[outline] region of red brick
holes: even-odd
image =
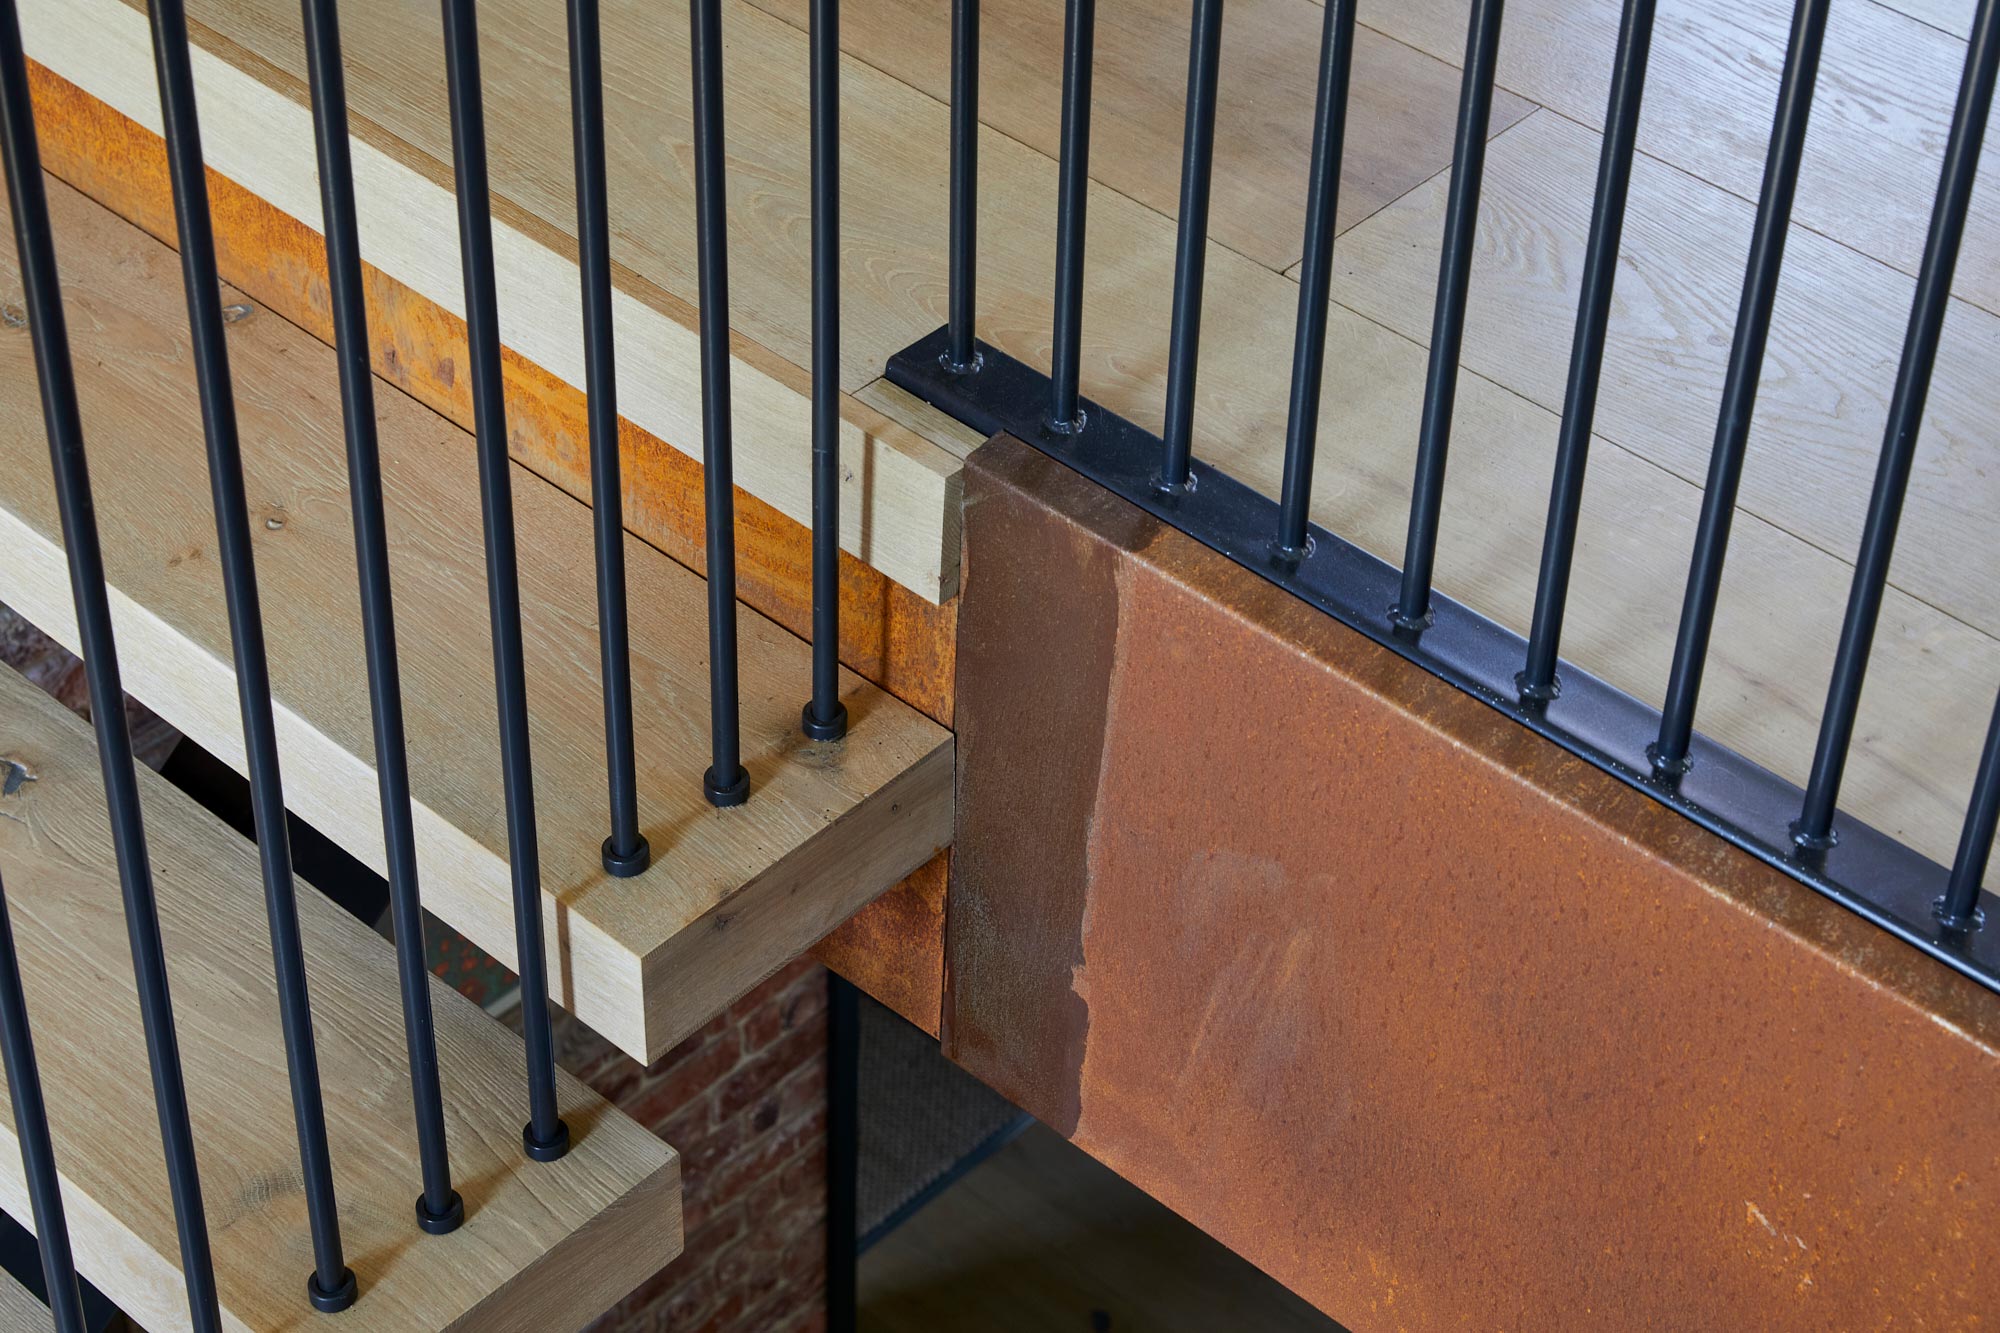
[[[790,1074],[819,1053],[823,1053],[826,1039],[823,1028],[808,1028],[791,1033],[772,1045],[748,1058],[719,1088],[717,1108],[718,1115],[726,1119],[750,1106],[781,1083]]]

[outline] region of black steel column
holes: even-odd
[[[1830,0],[1797,0],[1734,335],[1658,738],[1648,751],[1656,775],[1670,779],[1686,772],[1696,704],[1705,664],[1748,437],[1779,278]]]
[[[1617,45],[1584,267],[1536,597],[1525,667],[1517,680],[1524,698],[1552,700],[1559,690],[1556,671],[1592,431],[1655,12],[1655,0],[1626,0]]]
[[[719,0],[694,0],[690,3],[693,113],[696,160],[696,200],[704,443],[704,504],[709,608],[712,763],[704,778],[705,795],[717,807],[739,806],[749,798],[749,776],[741,764],[739,724],[732,423],[728,296],[726,171],[723,135],[723,49]]]
[[[650,865],[650,848],[638,825],[616,382],[599,0],[568,0],[573,139],[582,298],[590,462],[596,561],[599,629],[611,830],[601,848],[602,865],[614,876],[631,878]]]
[[[1192,434],[1212,176],[1223,0],[1194,0],[1185,113],[1183,156],[1160,485],[1176,492],[1187,487],[1192,453]]]
[[[944,363],[949,370],[965,372],[977,369],[978,354],[975,346],[978,116],[979,100],[979,0],[953,0],[952,16],[948,270],[949,274],[948,345]]]
[[[1447,205],[1405,556],[1394,621],[1404,629],[1421,629],[1428,623],[1447,456],[1453,416],[1487,142],[1503,7],[1502,0],[1473,0]]]
[[[1884,440],[1812,766],[1793,840],[1805,850],[1826,849],[1834,842],[1833,820],[1912,467],[1977,169],[2000,62],[2000,9],[1993,0],[1982,0],[1973,29],[1888,418]]]
[[[551,1162],[569,1151],[569,1129],[559,1115],[556,1096],[527,703],[517,555],[505,413],[476,14],[473,0],[443,0],[448,84],[483,523],[522,1012],[531,1115],[522,1135],[528,1157]]]
[[[150,7],[155,61],[181,257],[196,380],[203,420],[212,499],[237,682],[249,787],[273,951],[277,996],[286,1049],[306,1206],[316,1266],[306,1286],[312,1305],[326,1313],[346,1309],[356,1298],[356,1280],[343,1257],[297,910],[268,665],[257,584],[185,15],[183,0],[152,0]]]
[[[838,0],[812,0],[810,46],[812,261],[812,694],[802,713],[802,729],[809,739],[835,741],[847,734],[848,714],[839,697],[839,546],[840,426],[839,72]]]
[[[462,1199],[452,1187],[425,948],[425,929],[419,894],[406,741],[400,687],[382,481],[336,0],[301,0],[328,263],[329,291],[342,406],[378,787],[416,1133],[423,1188],[415,1209],[420,1227],[436,1235],[456,1229],[464,1215]]]
[[[1983,925],[1983,913],[1976,907],[2000,818],[2000,700],[1996,700],[1960,839],[1945,891],[1934,906],[1937,919],[1947,930],[1964,931],[1976,929]]]
[[[1276,550],[1296,560],[1306,554],[1308,515],[1320,412],[1333,254],[1356,21],[1356,0],[1326,0],[1312,152],[1310,161],[1299,303],[1294,349]]]
[[[64,1211],[43,1093],[34,1051],[17,953],[4,891],[0,887],[0,1055],[4,1065],[50,1310],[57,1333],[85,1333],[84,1313]]]
[[[1060,433],[1071,433],[1083,427],[1079,405],[1080,347],[1087,204],[1089,187],[1088,166],[1094,38],[1095,0],[1068,0],[1064,55],[1051,378],[1052,388],[1049,428]]]
[[[214,1275],[130,739],[67,334],[15,0],[0,0],[0,130],[17,248],[84,667],[132,958],[192,1327],[199,1333],[219,1333],[221,1325]]]

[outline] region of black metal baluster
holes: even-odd
[[[611,831],[601,847],[602,865],[615,877],[635,877],[650,865],[650,848],[638,824],[615,362],[599,0],[568,0],[573,139],[583,315],[588,424]]]
[[[1390,613],[1398,627],[1416,630],[1428,625],[1443,488],[1459,367],[1503,9],[1502,0],[1473,0],[1447,205],[1406,550],[1397,603]]]
[[[1656,5],[1654,0],[1626,0],[1617,44],[1562,417],[1540,570],[1525,667],[1516,680],[1524,699],[1549,700],[1558,694],[1557,662],[1604,352]]]
[[[221,1323],[210,1249],[122,689],[46,198],[15,0],[0,0],[0,128],[15,236],[81,648],[128,934],[192,1326],[199,1333],[218,1333]]]
[[[443,0],[448,89],[466,310],[504,788],[530,1108],[522,1139],[529,1158],[552,1162],[567,1153],[571,1137],[557,1107],[525,677],[518,564],[504,402],[489,185],[475,6],[472,0]]]
[[[1087,201],[1095,0],[1068,0],[1064,54],[1051,378],[1052,390],[1049,428],[1059,433],[1073,433],[1084,426],[1078,401]]]
[[[948,336],[944,365],[955,372],[971,372],[979,367],[974,331],[976,300],[977,164],[979,96],[979,0],[953,0],[952,16],[948,267],[949,271]]]
[[[1797,0],[1720,409],[1659,733],[1648,751],[1656,776],[1672,778],[1686,772],[1694,717],[1714,616],[1795,191],[1830,0]]]
[[[1192,433],[1211,190],[1223,0],[1194,0],[1189,57],[1175,277],[1173,293],[1160,485],[1171,492],[1184,489],[1190,481]]]
[[[237,681],[249,788],[264,888],[315,1268],[306,1285],[310,1302],[325,1313],[346,1309],[356,1300],[356,1278],[344,1263],[297,912],[271,691],[202,151],[183,0],[152,0],[150,7],[155,62],[181,257],[196,380],[203,419],[212,500]]]
[[[1312,152],[1310,160],[1302,267],[1276,548],[1280,555],[1297,560],[1305,555],[1311,486],[1319,423],[1333,254],[1356,21],[1356,0],[1326,0]]]
[[[846,734],[849,716],[838,695],[839,608],[840,360],[839,143],[838,120],[839,82],[838,0],[812,0],[810,44],[812,247],[812,694],[802,712],[802,729],[810,739],[836,741]]]
[[[47,1298],[57,1333],[84,1333],[86,1325],[62,1199],[47,1114],[34,1051],[17,953],[3,886],[0,886],[0,1057],[4,1063],[34,1227],[43,1268]]]
[[[749,797],[749,777],[741,762],[739,729],[735,555],[728,292],[726,178],[723,133],[723,51],[719,0],[693,0],[690,6],[693,114],[696,157],[696,189],[704,449],[704,505],[709,606],[712,763],[703,780],[707,799],[719,808],[740,805]]]
[[[1996,700],[1953,866],[1950,872],[1945,893],[1937,900],[1934,909],[1940,924],[1950,931],[1968,931],[1984,925],[1984,912],[1976,906],[2000,821],[2000,700]]]
[[[1802,810],[1792,831],[1795,843],[1805,850],[1824,850],[1834,842],[1833,820],[1928,394],[2000,62],[2000,8],[1993,0],[1983,0],[1975,20],[1888,418],[1883,445]]]
[[[423,1189],[415,1207],[420,1228],[434,1235],[452,1231],[464,1220],[463,1200],[452,1187],[425,950],[425,927],[420,901],[378,441],[336,0],[301,0],[313,113],[332,312],[342,408],[384,846]]]

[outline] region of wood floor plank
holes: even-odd
[[[1323,14],[1311,0],[1239,0],[1223,22],[1210,237],[1273,269],[1284,270],[1300,257]],[[1172,218],[1178,214],[1189,20],[1187,7],[1150,0],[1107,0],[1097,8],[1091,163],[1093,178]],[[1339,227],[1351,226],[1443,168],[1450,160],[1459,78],[1455,68],[1365,28],[1357,34],[1343,163]],[[1053,158],[1059,148],[1063,8],[1040,0],[988,0],[982,7],[980,110],[983,123]],[[922,0],[869,0],[842,8],[842,47],[868,64],[942,101],[949,101],[950,6]],[[1534,109],[1527,101],[1501,92],[1494,100],[1492,129],[1495,134]],[[751,0],[803,30],[809,26],[807,0]]]
[[[1874,0],[1878,4],[1962,39],[1969,37],[1976,0]]]
[[[0,1271],[0,1333],[47,1333],[52,1317],[49,1307],[31,1293],[10,1274]]]
[[[849,673],[841,681],[854,732],[840,745],[807,745],[796,723],[809,672],[806,646],[754,612],[741,617],[743,745],[755,795],[742,809],[715,811],[700,793],[709,750],[704,584],[650,547],[628,538],[640,821],[654,851],[653,869],[636,879],[610,879],[598,863],[606,816],[591,531],[586,508],[517,465],[515,487],[549,965],[556,999],[639,1059],[653,1058],[950,842],[952,741],[943,729]],[[241,739],[175,254],[60,185],[52,198],[86,422],[130,691],[231,764],[242,766]],[[332,351],[265,311],[231,326],[231,352],[290,807],[379,871],[383,862]],[[382,393],[379,408],[402,672],[425,899],[434,911],[504,962],[515,958],[474,460],[469,436],[399,394]],[[71,648],[76,642],[27,339],[0,339],[0,521],[11,557],[0,570],[0,596]]]
[[[681,1250],[678,1157],[668,1146],[560,1071],[557,1096],[575,1144],[558,1164],[526,1162],[519,1141],[525,1094],[520,1039],[438,981],[431,988],[455,1182],[468,1207],[466,1225],[447,1237],[423,1237],[410,1214],[419,1181],[393,946],[303,884],[298,901],[344,1242],[362,1294],[347,1319],[370,1330],[510,1329],[538,1333],[581,1326]],[[34,775],[0,802],[0,850],[78,1270],[147,1329],[188,1328],[175,1235],[95,747],[89,728],[12,672],[0,671],[0,750]],[[194,1136],[225,1323],[230,1330],[306,1329],[322,1318],[303,1299],[312,1263],[255,847],[145,769],[139,777]],[[10,1109],[0,1115],[0,1205],[20,1217],[28,1206]]]
[[[1790,240],[1747,454],[1740,507],[1849,560],[1856,551],[1880,449],[1914,286],[1912,278],[1796,227]],[[1692,483],[1705,477],[1754,212],[1751,204],[1655,160],[1636,162],[1596,424],[1600,433]],[[1560,117],[1539,114],[1497,140],[1489,153],[1462,364],[1551,410],[1561,407],[1601,136]],[[1893,569],[1896,585],[1990,635],[2000,635],[2000,594],[1989,553],[2000,480],[1990,465],[2000,398],[2000,318],[1960,301],[1947,317]],[[1427,344],[1447,181],[1416,190],[1343,240],[1334,299]]]
[[[1800,177],[1795,221],[1911,274],[1920,258],[1964,55],[1964,40],[1876,3],[1851,3],[1832,6]],[[1792,8],[1786,0],[1687,0],[1660,8],[1638,135],[1640,149],[1751,200],[1758,194]],[[1616,0],[1518,0],[1508,11],[1499,52],[1499,85],[1594,129],[1602,127],[1620,7]],[[2000,312],[2000,141],[1988,136],[1957,271],[1956,294]],[[1464,7],[1460,0],[1412,0],[1368,9],[1365,23],[1452,63],[1462,59]],[[1929,11],[1970,8],[1961,5],[1927,5]]]

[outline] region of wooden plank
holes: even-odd
[[[1024,1109],[1351,1328],[1790,1329],[1977,1326],[2000,1302],[1987,1219],[2000,1201],[2000,1150],[1989,1131],[2000,1080],[2000,1004],[1992,993],[1219,555],[1004,437],[969,463],[959,722],[966,742],[949,943],[946,1051]]]
[[[493,140],[498,291],[507,344],[572,385],[582,383],[581,319],[574,251],[564,37],[560,14],[541,5],[483,7],[486,99]],[[463,313],[438,15],[415,6],[379,3],[348,7],[343,25],[355,128],[354,156],[363,254],[449,312]],[[677,448],[698,452],[700,402],[693,280],[692,176],[656,156],[667,147],[651,137],[614,136],[610,147],[615,250],[622,259],[616,312],[622,411]],[[194,58],[208,162],[308,224],[320,218],[298,14],[278,0],[242,0],[200,16],[229,34],[197,31]],[[805,252],[784,272],[772,272],[774,254],[739,241],[733,275],[738,329],[733,386],[737,483],[800,522],[810,515]],[[939,601],[951,594],[957,455],[845,400],[842,546],[922,596]],[[23,36],[31,56],[150,129],[160,128],[144,8],[112,0],[38,0],[22,8]],[[614,124],[668,126],[687,143],[685,84],[659,71],[688,69],[685,25],[613,8],[606,21],[607,98]],[[874,377],[887,354],[857,345],[847,364],[867,367],[849,387]],[[798,145],[799,219],[804,217],[803,93]],[[736,87],[773,82],[767,72],[737,68]],[[734,184],[738,200],[762,195],[740,172]],[[850,221],[855,236],[866,235],[870,217],[857,206]],[[920,314],[921,333],[941,321]],[[789,247],[784,231],[765,244]]]
[[[177,242],[162,139],[39,65],[29,67],[45,169],[167,244]],[[947,727],[951,716],[953,605],[926,601],[844,551],[842,557],[842,662]],[[325,343],[334,338],[320,234],[211,168],[208,177],[221,277]],[[469,378],[460,372],[465,346],[464,321],[376,268],[363,266],[375,373],[467,431],[474,427]],[[627,529],[699,574],[705,571],[703,495],[700,463],[628,420],[620,422]],[[589,500],[586,403],[581,391],[507,348],[502,354],[513,457],[579,499]],[[738,591],[741,599],[802,637],[811,631],[810,529],[737,487]],[[954,436],[956,448],[968,453],[979,441],[969,432],[878,379],[856,395],[886,416]]]
[[[1831,8],[1794,216],[1797,223],[1912,274],[1920,258],[1964,55],[1964,40],[1876,3],[1848,3]],[[1786,0],[1691,0],[1660,12],[1637,141],[1642,151],[1754,201],[1758,193],[1792,7]],[[1498,84],[1593,129],[1602,129],[1620,6],[1616,0],[1522,0],[1509,8],[1499,59]],[[2000,311],[2000,145],[1989,135],[1956,274],[1955,292],[1989,310]],[[1464,5],[1457,0],[1414,0],[1368,10],[1366,23],[1456,65],[1463,59]],[[1970,10],[1969,4],[1925,4],[1926,12]]]
[[[31,1293],[9,1273],[0,1270],[0,1333],[47,1333],[52,1317],[49,1307]]]
[[[1850,556],[1858,546],[1910,308],[1914,280],[1809,231],[1793,229],[1744,471],[1740,507],[1826,550]],[[1603,436],[1695,484],[1705,477],[1754,212],[1752,204],[1655,160],[1637,161],[1596,424]],[[1463,365],[1552,411],[1561,409],[1569,359],[1568,336],[1522,338],[1521,329],[1568,330],[1573,323],[1601,135],[1557,116],[1539,114],[1496,141],[1490,150]],[[1898,546],[1895,585],[1990,635],[2000,633],[2000,592],[1984,562],[1965,555],[1989,548],[2000,480],[1988,464],[2000,394],[2000,318],[1961,301],[1952,307],[1939,354]],[[1448,181],[1434,180],[1345,237],[1335,300],[1425,344]],[[1736,578],[1763,577],[1752,564],[1738,563]],[[1508,447],[1474,435],[1471,448]]]
[[[557,1094],[575,1146],[558,1165],[527,1163],[518,1144],[524,1095],[520,1040],[440,982],[431,983],[454,1178],[467,1203],[466,1225],[445,1238],[417,1233],[410,1210],[419,1181],[393,947],[304,885],[298,899],[344,1240],[362,1294],[350,1317],[369,1330],[578,1328],[681,1251],[679,1166],[673,1150],[564,1073]],[[34,775],[0,805],[0,849],[78,1270],[145,1328],[188,1328],[173,1223],[94,741],[88,727],[13,673],[0,671],[0,751]],[[140,784],[221,1304],[230,1330],[303,1329],[317,1318],[302,1297],[311,1257],[255,848],[143,768]],[[0,1137],[0,1205],[26,1217],[25,1185],[9,1110]]]
[[[798,694],[808,676],[805,645],[753,612],[741,625],[744,755],[757,793],[745,808],[717,812],[699,792],[708,757],[705,589],[697,578],[634,538],[628,544],[641,823],[655,851],[654,869],[633,880],[611,880],[599,866],[604,778],[588,512],[519,467],[516,487],[549,961],[557,999],[637,1059],[651,1059],[950,842],[952,740],[941,728],[849,674],[841,684],[855,732],[838,746],[806,745],[797,733]],[[92,350],[79,369],[130,690],[228,762],[242,762],[198,422],[185,353],[176,256],[69,190],[53,200],[74,334]],[[232,326],[231,347],[290,805],[370,865],[383,865],[331,352],[267,312]],[[384,395],[379,410],[424,892],[431,908],[504,962],[514,955],[473,458],[468,437],[400,395]],[[61,641],[75,642],[26,338],[0,347],[0,390],[12,427],[0,432],[0,522],[15,557],[0,574],[0,594]]]
[[[1268,267],[1282,271],[1300,258],[1323,13],[1311,0],[1240,0],[1229,7],[1223,29],[1210,237]],[[1105,0],[1097,9],[1091,164],[1093,178],[1171,218],[1177,217],[1189,27],[1187,7],[1152,0]],[[1350,227],[1449,164],[1459,80],[1455,68],[1364,27],[1356,35],[1338,225]],[[1047,155],[1058,154],[1063,7],[1040,0],[989,0],[982,6],[981,122]],[[843,9],[842,47],[868,64],[946,103],[949,99],[950,6],[919,0],[877,0]],[[1497,133],[1534,109],[1530,103],[1503,92],[1494,97],[1492,132]],[[809,25],[807,0],[751,0],[803,30]]]

